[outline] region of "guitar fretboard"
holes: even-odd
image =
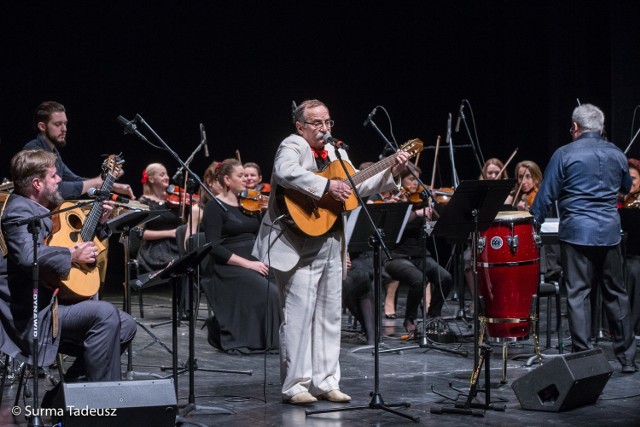
[[[381,172],[386,170],[394,165],[397,157],[398,157],[398,152],[391,155],[368,167],[355,173],[352,177],[353,181],[357,185]],[[401,147],[401,150],[407,152],[412,157],[423,150],[423,143],[418,138],[410,141]],[[343,179],[344,184],[350,185],[349,179]]]
[[[82,227],[80,236],[83,242],[86,242],[92,240],[99,221],[102,214],[102,205],[97,201],[93,205]],[[108,173],[101,187],[101,191],[106,193],[110,192],[116,177]]]

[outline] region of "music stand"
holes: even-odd
[[[113,234],[121,234],[120,242],[124,245],[124,267],[123,300],[124,311],[131,315],[131,307],[130,290],[131,280],[129,267],[130,263],[130,246],[131,230],[135,227],[140,226],[156,219],[163,211],[156,210],[154,211],[134,211],[126,213],[108,221],[107,225]],[[133,366],[132,343],[130,342],[127,347],[127,369],[124,376],[128,380],[134,380],[136,375],[151,376],[155,376],[161,378],[161,376],[147,373],[133,372]],[[150,344],[158,343],[171,354],[171,350],[154,334],[134,317],[136,324],[142,328],[154,341]],[[139,285],[140,291],[147,286]]]
[[[472,233],[472,261],[475,311],[474,318],[474,367],[470,392],[466,401],[462,408],[432,408],[430,413],[450,413],[471,415],[478,416],[477,412],[470,408],[495,409],[490,402],[489,365],[485,370],[485,404],[476,404],[471,402],[477,395],[477,382],[481,368],[479,352],[479,302],[477,264],[477,245],[480,232],[489,228],[503,205],[504,201],[515,184],[515,178],[506,180],[476,180],[462,181],[454,193],[450,201],[444,208],[433,230],[433,235],[458,240],[465,239]],[[483,348],[483,361],[486,353],[490,353],[490,349]]]
[[[177,399],[179,398],[178,393],[178,364],[177,360],[178,344],[177,340],[178,318],[178,311],[177,304],[179,280],[184,274],[188,274],[190,278],[189,283],[191,293],[192,291],[193,281],[192,277],[196,268],[204,259],[208,255],[212,248],[211,242],[204,245],[193,250],[182,257],[170,263],[167,267],[156,274],[149,282],[151,286],[170,281],[172,290],[172,375]],[[195,320],[192,315],[189,322],[189,362],[187,362],[189,374],[189,401],[185,408],[185,414],[195,410],[203,409],[213,414],[233,414],[234,412],[226,408],[210,407],[203,407],[195,405],[194,384],[194,378],[195,362],[193,358],[195,345],[194,338]],[[175,420],[179,423],[193,423],[180,416]],[[242,371],[237,371],[237,373],[247,373]],[[192,305],[188,308],[192,311]]]
[[[411,211],[411,204],[407,203],[391,203],[387,204],[368,204],[367,209],[377,229],[386,230],[382,236],[384,242],[389,249],[394,248],[399,242],[408,221]],[[345,236],[347,243],[349,253],[366,252],[371,250],[370,240],[371,234],[371,224],[366,216],[360,214],[361,210],[361,206],[359,206],[351,212],[345,226]],[[350,354],[363,350],[373,349],[374,345],[363,345],[350,350]],[[382,339],[382,334],[379,334],[379,345],[384,346]]]

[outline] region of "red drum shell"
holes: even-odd
[[[527,212],[499,212],[490,228],[480,234],[481,238],[486,238],[482,252],[478,247],[477,263],[479,292],[484,301],[487,332],[490,340],[495,342],[523,340],[528,338],[530,326],[529,318],[533,295],[537,292],[540,270],[540,261],[539,249],[535,242],[532,216]],[[517,245],[510,247],[509,239],[517,236]],[[515,321],[515,319],[527,319],[523,321]]]

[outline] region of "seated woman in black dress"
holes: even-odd
[[[208,320],[209,334],[209,343],[216,348],[231,353],[247,354],[275,351],[279,348],[279,329],[281,316],[278,289],[275,282],[268,281],[269,267],[252,257],[251,253],[260,222],[259,216],[246,214],[241,210],[238,196],[245,188],[246,181],[242,164],[234,159],[227,159],[221,163],[216,174],[218,182],[222,185],[221,193],[217,196],[226,210],[214,201],[207,202],[202,220],[207,241],[212,243],[211,258],[205,273],[212,282],[213,295],[209,298],[212,303],[214,316]]]
[[[170,178],[164,165],[157,163],[152,163],[145,168],[141,181],[143,185],[143,195],[139,198],[140,202],[148,205],[150,210],[156,210],[161,211],[158,218],[146,223],[142,235],[142,242],[137,257],[141,272],[152,272],[166,267],[170,261],[178,257],[178,248],[176,240],[176,228],[183,223],[179,216],[177,207],[173,210],[167,201],[167,189],[170,183]]]

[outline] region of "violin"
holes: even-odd
[[[244,213],[249,214],[255,214],[263,212],[268,208],[269,196],[263,194],[256,190],[250,189],[246,189],[239,194],[239,200],[241,209]]]
[[[442,205],[446,205],[450,200],[455,190],[452,188],[445,187],[437,189],[433,189],[429,186],[426,187],[432,192],[437,202]],[[423,197],[423,187],[419,186],[416,191],[412,192],[406,188],[401,188],[400,193],[404,195],[408,202],[418,206],[424,202]]]
[[[622,203],[622,208],[640,208],[640,192],[635,192],[637,193],[627,195],[624,199]]]
[[[166,200],[169,205],[176,206],[187,204],[194,205],[198,204],[200,199],[198,194],[190,194],[183,189],[177,186],[173,185],[169,185],[166,191],[167,195]]]

